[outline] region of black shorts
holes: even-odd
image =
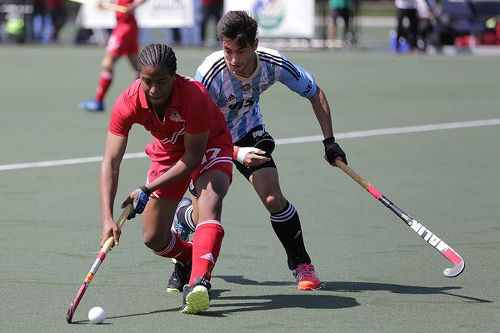
[[[332,9],[332,17],[334,25],[337,25],[337,21],[338,17],[342,17],[343,20],[346,28],[347,27],[349,26],[350,9],[348,8],[335,8],[337,9]]]
[[[271,160],[260,165],[256,166],[249,167],[245,166],[237,161],[233,159],[234,164],[240,173],[248,179],[253,172],[260,169],[265,168],[271,167],[276,168],[276,165],[271,155],[268,156],[272,159]],[[263,126],[260,125],[254,128],[241,139],[233,144],[240,147],[254,147],[256,143],[253,133],[259,131],[263,131]]]

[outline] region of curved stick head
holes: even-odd
[[[72,318],[74,313],[74,303],[71,303],[70,307],[68,309],[66,319],[67,323],[71,323],[72,322]]]
[[[463,269],[464,271],[465,263],[463,259],[462,260],[462,261],[458,263],[458,264],[451,268],[448,268],[444,269],[443,273],[446,277],[451,278],[455,277],[462,273]]]

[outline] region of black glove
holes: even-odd
[[[325,158],[331,165],[335,165],[335,160],[339,157],[341,157],[342,161],[346,164],[347,164],[346,154],[344,152],[336,142],[335,144],[335,139],[332,135],[332,137],[322,140],[325,148]]]

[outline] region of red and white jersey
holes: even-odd
[[[141,88],[139,79],[130,85],[118,98],[113,107],[110,118],[109,131],[117,136],[127,136],[133,124],[140,124],[151,133],[154,139],[152,143],[148,145],[147,152],[153,161],[169,160],[177,157],[185,151],[184,146],[184,133],[196,134],[210,130],[207,148],[214,147],[228,146],[232,147],[232,141],[222,112],[213,101],[204,86],[191,78],[175,74],[175,82],[170,101],[165,113],[164,119],[159,119],[155,112],[149,108],[145,94]]]

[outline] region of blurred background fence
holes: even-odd
[[[335,1],[321,0],[224,0],[222,10],[242,9],[250,11],[259,20],[261,44],[282,48],[306,49],[310,48],[347,49],[358,49],[374,51],[395,51],[396,27],[396,1],[378,0],[344,0],[348,7],[349,15],[349,27],[342,36],[345,23],[339,18],[335,36],[331,33],[333,27],[332,10]],[[104,45],[114,24],[114,12],[99,9],[89,0],[84,4],[70,0],[0,0],[0,43],[30,43],[53,44]],[[498,23],[500,12],[500,0],[402,0],[421,2],[431,14],[430,27],[425,36],[419,36],[419,50],[426,51],[427,44],[433,52],[442,51],[444,46],[451,46],[456,51],[468,51],[472,48],[487,46],[488,50],[495,52],[500,44],[500,28]],[[179,46],[216,46],[215,19],[211,18],[207,21],[205,38],[201,38],[202,6],[208,0],[148,0],[136,13],[141,29],[141,44],[157,41]],[[404,47],[406,35],[404,31],[399,41]],[[401,47],[398,52],[408,52],[407,48]],[[404,28],[408,26],[408,21],[403,21]]]

